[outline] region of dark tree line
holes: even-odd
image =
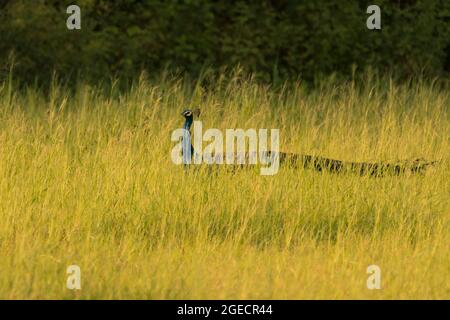
[[[313,79],[316,75],[334,73],[346,76],[351,74],[353,65],[362,70],[367,67],[404,76],[419,74],[448,77],[450,70],[450,4],[449,0],[367,1],[358,0],[348,1],[324,0],[311,1],[277,0],[248,1],[178,0],[81,0],[77,1],[37,0],[2,0],[0,4],[0,73],[14,56],[16,77],[24,81],[48,81],[54,72],[68,78],[80,76],[93,80],[117,76],[130,79],[145,70],[152,75],[167,67],[195,74],[206,67],[216,68],[239,65],[266,80],[277,78],[296,78]],[[371,3],[381,6],[382,30],[368,30],[366,26],[366,9]],[[82,29],[70,31],[66,29],[66,9],[72,3],[81,7]]]

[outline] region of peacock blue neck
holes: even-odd
[[[191,162],[192,157],[193,153],[193,147],[191,143],[190,127],[191,127],[193,121],[193,117],[191,115],[190,117],[186,117],[186,119],[183,127],[184,131],[182,141],[182,152],[183,164],[190,164]]]
[[[191,115],[190,117],[186,117],[186,118],[183,128],[189,131],[191,126],[193,122],[193,118]]]

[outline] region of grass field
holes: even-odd
[[[33,87],[18,90],[6,79],[0,86],[0,297],[4,299],[108,299],[112,298],[149,299],[316,299],[320,298],[343,299],[408,299],[450,299],[450,90],[418,81],[398,86],[388,79],[367,78],[361,83],[326,80],[314,90],[306,90],[301,82],[275,89],[240,77],[219,80],[208,90],[181,80],[162,78],[156,83],[143,78],[126,94],[113,88],[96,88],[80,83],[73,92],[55,84],[47,94]],[[281,168],[275,176],[261,176],[256,168],[233,173],[223,169],[208,170],[203,168],[185,170],[171,162],[171,132],[184,124],[180,112],[188,105],[201,105],[203,128],[280,128],[281,151],[314,154],[355,161],[414,159],[420,157],[443,162],[423,175],[377,178],[321,173],[300,169]],[[81,267],[81,290],[66,289],[66,267],[74,264]],[[378,265],[381,269],[381,290],[369,290],[366,285],[368,265]]]

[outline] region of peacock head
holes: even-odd
[[[185,119],[185,128],[188,129],[189,129],[193,121],[194,116],[197,117],[200,115],[200,110],[201,109],[197,108],[193,110],[189,109],[185,109],[181,114]]]
[[[194,109],[196,110],[186,109],[180,114],[183,116],[187,119],[189,118],[193,118],[194,116],[198,117],[200,114],[200,109],[198,108]]]

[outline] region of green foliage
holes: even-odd
[[[450,3],[446,0],[420,0],[398,1],[378,0],[374,2],[360,0],[344,2],[331,0],[309,1],[296,1],[290,0],[268,1],[156,0],[139,1],[131,0],[81,0],[74,2],[81,7],[82,29],[70,31],[66,29],[66,7],[74,1],[38,0],[3,1],[0,5],[0,68],[5,69],[12,52],[16,61],[15,73],[20,79],[30,82],[37,79],[48,81],[54,71],[68,79],[81,75],[86,79],[95,80],[116,76],[132,78],[144,70],[151,74],[166,68],[181,70],[196,75],[206,67],[220,68],[238,65],[266,80],[301,77],[310,81],[320,74],[336,73],[345,76],[351,75],[354,68],[365,69],[369,67],[380,71],[410,76],[418,73],[433,76],[446,76],[450,70]],[[366,9],[371,3],[381,6],[382,30],[367,30],[366,25]]]

